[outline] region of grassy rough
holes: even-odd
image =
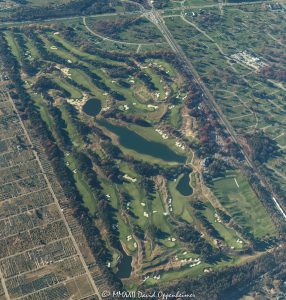
[[[259,200],[244,176],[237,170],[228,173],[226,177],[213,180],[213,189],[214,193],[221,203],[239,225],[248,230],[257,238],[262,238],[275,235],[275,228],[271,220],[262,204]],[[238,186],[236,184],[235,179],[236,179]]]

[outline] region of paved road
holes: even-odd
[[[70,20],[74,20],[78,19],[81,20],[83,16],[81,15],[77,15],[75,16],[62,17],[54,18],[50,18],[38,20],[17,21],[1,21],[0,26],[0,27],[4,27],[11,26],[11,27],[15,26],[35,24],[42,23],[46,23],[60,21]],[[138,15],[142,14],[142,13],[141,9],[140,11],[126,12],[124,13],[120,12],[116,13],[98,14],[89,15],[86,17],[110,17],[124,15]]]
[[[132,42],[126,42],[118,40],[113,39],[108,37],[103,36],[93,30],[87,25],[86,21],[86,17],[83,17],[83,23],[85,27],[89,32],[97,37],[98,37],[104,41],[106,40],[107,41],[119,44],[125,45],[142,46],[147,45],[145,46],[152,45],[158,45],[162,44],[162,42],[154,43],[152,42],[148,43],[136,42],[138,43]]]
[[[217,104],[214,97],[201,79],[200,76],[194,67],[191,62],[187,57],[181,47],[180,47],[167,27],[163,19],[160,15],[158,11],[154,10],[149,14],[150,20],[155,24],[156,24],[159,29],[165,38],[171,48],[179,57],[184,63],[186,69],[194,78],[197,83],[201,88],[205,96],[207,105],[214,111],[216,112],[218,116],[222,123],[225,127],[234,141],[239,145],[239,142],[237,138],[234,130],[222,112],[220,108]],[[252,166],[250,159],[249,159],[245,153],[247,163]]]
[[[224,3],[220,1],[220,2],[214,4],[198,5],[188,5],[184,6],[184,9],[201,9],[217,7],[220,9],[221,9],[224,7],[230,7],[235,6],[233,7],[244,5],[249,5],[266,3],[273,2],[272,0],[268,1],[267,0],[265,1],[256,1],[246,2],[228,3]],[[179,7],[171,8],[159,9],[156,11],[160,12],[175,11],[182,9],[182,8],[178,6]]]
[[[45,22],[49,23],[50,22],[60,21],[81,19],[84,15],[74,15],[74,16],[51,18],[38,20],[16,21],[2,21],[1,19],[0,27],[12,26],[16,26],[28,24],[36,24]],[[138,5],[139,9],[138,11],[122,12],[109,13],[101,14],[94,14],[85,17],[108,17],[124,15],[139,15],[143,12],[151,12],[150,10],[146,10],[142,5]],[[195,6],[184,6],[184,8],[179,6],[176,8],[167,8],[156,10],[161,13],[171,11],[169,12],[176,11],[186,9],[202,9],[209,8],[218,7],[222,4],[216,3],[218,4],[201,5]],[[268,1],[260,1],[248,2],[228,3],[224,3],[223,6],[225,7],[245,5],[258,4],[273,2],[272,0]],[[122,0],[122,2],[126,2],[135,3],[130,0]]]
[[[191,62],[173,36],[166,25],[158,10],[154,9],[152,2],[148,0],[150,5],[152,6],[152,10],[145,15],[156,25],[163,35],[171,48],[174,52],[181,60],[184,64],[185,69],[191,74],[197,83],[200,87],[204,94],[205,102],[210,109],[216,113],[222,124],[226,129],[234,142],[241,147],[240,149],[243,154],[248,165],[255,171],[257,168],[252,162],[250,158],[241,145],[232,126],[224,115],[216,101],[214,97],[205,84],[201,79],[200,76]],[[278,208],[279,212],[283,212],[282,215],[286,221],[286,215],[283,209],[276,199],[274,194],[272,196],[272,200],[277,208]],[[260,178],[263,185],[266,186],[266,183]]]
[[[87,266],[82,254],[76,241],[73,235],[60,206],[58,200],[56,196],[49,180],[45,172],[41,162],[37,153],[34,149],[33,153],[39,165],[41,171],[43,175],[49,190],[53,197],[56,205],[64,223],[75,248],[77,252],[79,258],[90,281],[90,283],[94,291],[100,300],[102,300],[102,298],[96,285]],[[9,93],[8,94],[9,102],[10,102],[18,117],[20,125],[21,126],[26,137],[29,143],[32,147],[33,149],[33,144],[29,134],[25,127],[25,126],[12,99]],[[5,287],[4,290],[5,292]]]
[[[283,210],[275,197],[273,195],[272,199],[276,205],[277,209],[280,211],[284,218],[285,219],[286,219],[286,215],[284,211]]]

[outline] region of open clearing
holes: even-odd
[[[271,220],[267,214],[264,208],[244,177],[239,171],[228,172],[225,178],[213,179],[213,185],[214,193],[218,198],[222,204],[233,217],[236,222],[252,233],[255,237],[260,238],[271,235],[275,232],[274,227]]]
[[[120,275],[126,287],[151,286],[189,276],[194,278],[208,272],[239,264],[247,259],[245,253],[252,251],[253,241],[264,242],[269,246],[278,235],[270,215],[239,168],[246,166],[234,158],[232,144],[202,100],[204,95],[189,75],[182,72],[182,66],[168,45],[155,22],[146,14],[135,13],[104,16],[88,16],[21,26],[12,30],[7,27],[1,31],[23,82],[23,88],[43,121],[52,145],[57,145],[63,168],[69,175],[82,202],[82,210],[89,214],[106,248],[103,259],[104,267]],[[160,10],[166,24],[214,96],[223,113],[241,139],[247,134],[259,129],[277,142],[280,152],[265,163],[268,173],[285,189],[285,130],[283,77],[283,43],[279,29],[285,15],[280,19],[262,5],[224,6],[222,11],[214,1],[189,0],[184,2],[170,1]],[[0,147],[5,153],[10,146],[1,140],[24,134],[12,123],[10,130],[0,131]],[[3,180],[14,180],[18,170],[24,176],[38,170],[32,166],[11,170]],[[13,120],[13,113],[0,106],[0,121],[6,126],[5,113]],[[34,174],[35,185],[41,185],[42,175]],[[278,74],[266,69],[266,65],[279,70]],[[123,5],[117,5],[116,10],[123,12]],[[251,43],[253,33],[257,36],[256,42]],[[3,195],[15,192],[3,189]],[[40,1],[34,0],[33,4],[41,6]],[[24,157],[31,158],[28,150]],[[281,57],[274,61],[273,56]],[[257,252],[266,250],[260,247]],[[6,168],[4,158],[1,162]],[[78,277],[80,283],[85,279]]]

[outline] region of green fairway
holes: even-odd
[[[11,50],[14,56],[21,62],[23,58],[21,54],[21,49],[20,49],[18,44],[15,39],[14,34],[11,32],[7,32],[5,36]]]
[[[275,228],[270,218],[267,214],[265,209],[244,177],[239,171],[227,172],[227,176],[223,178],[218,178],[213,180],[213,191],[220,201],[237,223],[247,230],[248,230],[257,238],[262,238],[268,236],[272,236],[276,235]]]
[[[71,94],[71,98],[75,99],[79,99],[83,96],[80,90],[79,90],[75,87],[62,78],[61,78],[54,76],[53,75],[53,80],[62,88]]]
[[[262,5],[224,5],[220,8],[213,0],[153,1],[154,9],[161,7],[157,12],[163,19],[158,21],[146,3],[145,10],[137,2],[112,0],[104,15],[93,14],[91,9],[89,16],[79,15],[18,26],[3,28],[4,39],[7,43],[15,77],[23,86],[11,83],[11,93],[15,98],[29,130],[29,119],[39,121],[39,130],[45,134],[42,141],[48,158],[54,165],[62,167],[57,177],[67,192],[78,196],[78,206],[92,217],[90,221],[97,229],[88,237],[96,251],[103,246],[101,263],[108,275],[122,271],[121,256],[128,256],[128,269],[132,263],[131,276],[123,280],[124,288],[159,287],[188,277],[195,278],[238,264],[265,252],[260,245],[267,245],[269,250],[280,237],[275,214],[270,215],[252,188],[246,176],[248,168],[245,160],[239,160],[234,143],[227,134],[223,122],[207,104],[208,89],[240,140],[250,131],[258,128],[278,143],[282,155],[273,156],[264,163],[267,173],[285,190],[286,182],[281,180],[286,169],[285,155],[285,137],[284,98],[282,78],[269,81],[267,77],[272,71],[277,78],[282,74],[269,69],[260,71],[252,69],[244,63],[236,61],[232,55],[244,50],[252,41],[247,24],[262,38],[250,17]],[[168,27],[175,43],[171,47],[161,34],[161,21]],[[270,64],[271,58],[256,40],[252,49]],[[263,14],[259,12],[259,25],[276,39],[276,33],[263,24]],[[0,101],[0,118],[5,123],[6,111]],[[281,51],[281,45],[272,39],[273,51]],[[183,61],[175,49],[176,43],[186,56]],[[199,80],[187,62],[188,58],[197,71]],[[36,6],[44,6],[43,0],[32,0]],[[71,187],[62,177],[64,173],[70,180]],[[93,262],[88,251],[86,255],[93,268]],[[97,8],[97,3],[90,3],[92,9]],[[140,12],[124,13],[139,8]],[[204,82],[206,90],[202,89],[200,81]],[[2,159],[0,167],[8,163]],[[80,224],[91,224],[82,219]],[[265,48],[272,47],[267,41]],[[273,66],[278,67],[276,60]]]
[[[193,222],[193,219],[190,213],[189,208],[190,202],[190,198],[191,197],[182,195],[177,189],[178,182],[177,180],[175,181],[169,181],[168,184],[168,189],[172,197],[173,201],[172,205],[174,214],[181,217],[188,222]]]
[[[240,235],[233,229],[229,226],[220,221],[218,221],[218,219],[215,214],[216,214],[215,209],[210,205],[208,205],[204,211],[204,215],[213,226],[219,233],[224,240],[227,245],[233,249],[237,250],[242,249],[247,245]]]

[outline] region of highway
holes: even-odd
[[[173,51],[181,60],[186,71],[191,74],[195,81],[200,87],[204,95],[204,99],[206,104],[212,111],[216,113],[221,123],[225,128],[228,132],[234,143],[239,144],[240,149],[244,156],[247,164],[255,171],[260,179],[265,188],[267,185],[260,177],[255,166],[246,152],[245,152],[238,139],[235,131],[232,126],[224,115],[222,111],[216,101],[214,97],[200,77],[200,76],[191,62],[175,39],[172,34],[169,30],[160,14],[160,11],[155,9],[151,0],[148,0],[151,7],[152,7],[151,11],[146,11],[145,16],[152,22],[156,25]],[[282,215],[286,221],[286,215],[282,207],[276,199],[274,194],[272,197],[272,201],[274,202],[275,206]]]
[[[272,197],[272,199],[275,203],[278,210],[280,211],[286,221],[286,214],[285,213],[278,202],[275,197]]]
[[[149,42],[151,43],[128,42],[117,40],[107,37],[103,36],[100,34],[92,30],[88,25],[86,21],[86,17],[83,17],[83,24],[88,31],[93,35],[99,38],[101,39],[99,40],[107,41],[119,44],[126,45],[137,45],[135,46],[142,45],[140,46],[149,45],[159,45],[163,43],[155,43]]]
[[[226,7],[233,6],[248,5],[259,4],[271,2],[273,1],[254,1],[246,2],[228,3],[224,3],[221,1],[217,2],[219,3],[200,5],[188,5],[184,6],[184,9],[201,9],[217,7]],[[156,11],[160,12],[175,11],[183,9],[180,7],[174,7],[176,8],[171,8],[159,9]]]
[[[0,28],[3,27],[26,25],[36,24],[41,23],[45,23],[61,21],[74,20],[80,20],[85,16],[81,15],[74,15],[76,16],[72,16],[53,18],[41,19],[37,20],[17,21],[1,21],[0,19]],[[89,15],[85,17],[110,17],[124,15],[138,15],[142,14],[142,10],[138,11],[126,12],[120,12],[101,14],[95,14]]]
[[[0,27],[25,25],[36,24],[45,22],[47,23],[52,22],[81,19],[85,15],[71,15],[73,16],[54,17],[56,18],[51,17],[49,18],[36,20],[16,21],[4,21],[0,19]],[[121,0],[122,2],[126,2],[135,3],[139,6],[139,10],[119,12],[108,13],[98,14],[87,15],[84,17],[108,17],[124,15],[141,15],[144,13],[153,12],[154,8],[150,10],[145,9],[144,6],[130,0]],[[188,9],[202,9],[215,7],[219,7],[222,5],[219,3],[215,3],[217,4],[184,6],[184,8],[180,7],[159,9],[156,11],[159,13],[169,12]],[[273,1],[256,1],[252,2],[247,2],[227,3],[223,3],[223,6],[234,6],[245,5],[258,4],[271,2]],[[148,0],[150,7],[153,7],[152,3]]]
[[[184,63],[184,66],[187,72],[191,74],[196,82],[200,87],[204,94],[206,101],[206,103],[211,110],[216,112],[221,122],[227,130],[234,142],[240,145],[235,132],[231,125],[224,115],[220,108],[217,104],[214,97],[201,79],[198,73],[194,67],[191,62],[187,57],[182,49],[178,44],[169,30],[165,24],[164,20],[156,9],[151,9],[153,10],[145,15],[156,25],[163,35],[167,42],[171,48]],[[247,155],[244,152],[242,148],[241,150],[245,156],[247,163],[250,167],[253,167],[251,162]]]

